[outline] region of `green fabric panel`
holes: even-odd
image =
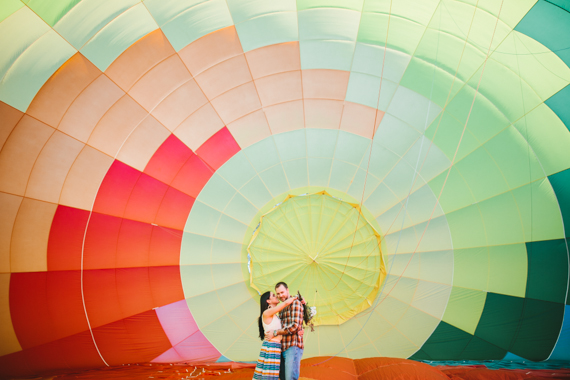
[[[526,292],[528,267],[527,253],[525,244],[521,243],[519,244],[492,246],[487,247],[489,256],[489,274],[488,291],[490,292],[520,297],[524,297]]]
[[[404,52],[412,56],[425,30],[425,26],[403,17],[390,17],[390,24],[388,32],[388,14],[384,14],[364,11],[362,14],[357,38],[358,42],[381,46],[386,46]]]
[[[30,0],[26,2],[28,7],[31,9],[39,16],[48,24],[53,27],[60,19],[72,9],[75,5],[82,0],[61,0],[56,1],[34,0]],[[84,2],[88,0],[83,0]]]
[[[448,174],[448,170],[446,170],[428,182],[428,183],[434,194],[439,195],[441,191],[441,194],[439,201],[442,208],[446,213],[474,204],[475,200],[467,184],[456,168],[452,167]]]
[[[86,43],[116,18],[141,2],[137,0],[107,0],[103,1],[93,0],[84,0],[79,3],[55,24],[54,28],[59,33],[77,49],[81,49]]]
[[[330,176],[332,164],[333,159],[324,158],[308,157],[309,182],[309,186],[329,187]]]
[[[290,187],[282,165],[277,165],[260,173],[259,175],[261,179],[270,192],[270,193],[275,195],[284,193],[290,190]]]
[[[368,160],[368,154],[366,154],[370,145],[370,140],[364,137],[343,131],[340,131],[335,150],[334,155],[335,160],[343,161],[351,164],[358,165],[364,160]]]
[[[405,122],[421,133],[425,131],[427,127],[441,112],[441,108],[437,105],[421,95],[403,86],[399,86],[391,102],[387,112]]]
[[[268,46],[291,41],[299,41],[297,12],[279,12],[260,16],[249,20],[236,25],[236,29],[239,36],[242,48],[245,52],[256,49],[261,47]],[[260,29],[265,32],[260,33]]]
[[[478,204],[480,212],[482,216],[485,229],[486,239],[485,245],[515,244],[524,242],[525,238],[525,233],[519,210],[519,206],[516,201],[512,193],[508,192],[483,201]]]
[[[335,70],[350,71],[355,46],[355,42],[345,41],[323,40],[305,40],[300,42],[300,51],[301,67],[303,70],[312,69],[330,69]]]
[[[547,360],[554,348],[558,339],[563,321],[564,311],[564,304],[555,303],[531,299],[526,299],[520,320],[520,324],[515,338],[509,351],[517,355],[531,360],[538,361]]]
[[[352,65],[352,72],[356,72],[386,79],[397,84],[401,79],[410,61],[411,56],[395,49],[384,49],[383,47],[357,42]]]
[[[103,71],[125,50],[138,40],[158,27],[151,15],[143,4],[139,4],[129,9],[111,21],[96,34],[81,50],[82,53],[102,71]]]
[[[454,287],[466,288],[476,290],[487,291],[489,278],[489,263],[490,261],[488,247],[475,247],[477,248],[454,249],[454,274],[453,283]]]
[[[0,23],[18,10],[24,6],[24,4],[19,0],[0,0]]]
[[[179,51],[192,42],[207,34],[234,24],[229,10],[225,0],[197,1],[188,2],[180,0],[174,0],[166,2],[161,0],[155,0],[151,1],[147,0],[145,4],[176,51]]]
[[[307,149],[307,157],[331,158],[334,156],[337,143],[339,139],[339,130],[321,129],[306,129]]]
[[[257,176],[255,176],[246,184],[242,187],[239,191],[243,196],[257,208],[259,209],[262,207],[274,197],[268,190],[264,185],[261,179]]]
[[[345,100],[370,107],[374,109],[386,110],[392,98],[398,87],[397,84],[386,79],[381,80],[379,77],[369,75],[355,72],[351,72],[350,74],[346,97]],[[381,83],[382,88],[379,87]]]
[[[568,85],[550,98],[544,103],[549,106],[556,114],[566,126],[570,131],[570,85]]]
[[[280,160],[284,162],[294,159],[305,158],[306,156],[306,130],[302,129],[303,130],[296,130],[291,132],[279,134],[274,136],[275,144],[277,148],[279,155]]]
[[[239,221],[246,224],[250,223],[252,219],[258,211],[258,209],[240,194],[236,193],[229,203],[223,211],[227,215]]]
[[[463,248],[477,247],[486,246],[487,237],[486,236],[485,222],[482,214],[477,204],[475,204],[446,214],[446,217],[449,223],[453,245],[456,249]]]
[[[218,173],[214,173],[200,193],[199,197],[200,201],[213,208],[219,211],[224,210],[236,192],[236,189],[222,177]]]
[[[245,150],[241,150],[238,154],[242,154],[246,156],[250,165],[258,172],[261,172],[280,163],[281,161],[275,142],[271,137],[260,141],[250,146]],[[223,170],[225,166],[229,164],[237,154],[218,170]],[[284,137],[286,134],[282,134]]]
[[[486,292],[478,290],[467,289],[454,286],[452,289],[446,309],[442,321],[460,329],[470,334],[474,334],[476,328],[484,307],[486,296]]]
[[[528,258],[528,275],[526,291],[526,297],[539,300],[562,303],[566,303],[566,298],[568,278],[568,258],[567,247],[565,239],[542,241],[528,242],[526,243]]]
[[[256,18],[265,16],[272,13],[295,12],[297,11],[295,0],[287,0],[276,2],[270,2],[262,0],[228,0],[227,2],[233,21],[237,25],[245,21]],[[263,31],[268,29],[259,29]]]
[[[570,12],[566,9],[559,6],[557,2],[539,0],[534,6],[518,24],[514,29],[529,36],[540,42],[553,51],[570,67],[570,50],[566,49],[570,38]]]
[[[308,9],[321,8],[342,8],[357,11],[361,11],[364,1],[362,0],[356,0],[348,2],[344,0],[297,0],[297,8],[299,11]]]
[[[551,185],[555,193],[562,217],[564,223],[565,235],[566,239],[570,237],[570,169],[554,174],[548,177]]]
[[[299,40],[332,40],[355,41],[359,28],[360,12],[345,9],[331,8],[318,8],[306,10],[298,11],[299,35]]]
[[[235,188],[241,188],[242,186],[256,175],[256,169],[251,165],[256,166],[252,159],[245,155],[243,151],[239,151],[219,169],[215,173],[222,177]]]
[[[502,359],[507,351],[478,338],[443,321],[441,321],[435,330],[426,342],[422,345],[421,349],[409,358],[413,360],[460,360],[471,359],[475,360],[482,359]]]
[[[488,293],[482,315],[474,335],[505,350],[509,351],[514,338],[518,331],[524,307],[525,299],[523,298],[509,296],[492,293]]]
[[[49,31],[36,40],[33,44],[23,51],[16,62],[12,65],[3,80],[0,86],[0,100],[24,112],[45,82],[70,58],[76,53],[76,50],[66,41],[53,30]]]

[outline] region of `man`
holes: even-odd
[[[271,339],[276,335],[282,335],[281,345],[282,351],[282,359],[281,368],[284,369],[284,379],[280,376],[281,380],[298,380],[300,372],[300,363],[304,349],[303,332],[303,306],[300,300],[295,300],[292,304],[284,308],[279,314],[282,324],[281,330],[269,331],[266,334],[266,338]],[[285,282],[279,282],[275,287],[277,297],[283,302],[290,297],[288,286]]]

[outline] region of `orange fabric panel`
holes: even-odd
[[[253,81],[244,55],[240,54],[217,64],[207,69],[194,78],[208,99],[212,99],[223,93],[248,82]]]
[[[25,114],[20,111],[16,109],[1,101],[0,102],[0,124],[3,128],[0,128],[0,152],[12,131],[23,116]]]
[[[274,106],[264,107],[264,111],[273,135],[276,134],[304,128],[305,123],[304,116],[304,102],[301,100],[272,105]]]
[[[185,163],[194,153],[174,135],[170,135],[155,152],[151,159],[148,163],[144,170],[145,173],[153,177],[166,184],[170,184]]]
[[[11,251],[11,272],[20,272],[47,271],[47,250],[50,228],[57,206],[55,204],[24,198],[15,221],[12,238]]]
[[[126,50],[105,70],[105,74],[126,92],[146,73],[160,62],[176,52],[166,37],[160,29],[158,29],[141,38]]]
[[[301,69],[299,43],[296,41],[262,47],[245,53],[253,78],[256,79],[277,73],[302,70]]]
[[[216,111],[209,102],[205,104],[181,123],[173,133],[191,149],[194,151],[199,148],[202,144],[225,125]]]
[[[148,115],[134,130],[126,139],[119,152],[116,158],[123,162],[141,171],[143,170],[157,149],[171,133],[153,117]]]
[[[339,129],[343,108],[343,102],[338,100],[312,99],[304,99],[305,111],[305,124],[306,128],[318,128]]]
[[[153,228],[151,238],[149,250],[149,261],[148,265],[153,267],[158,266],[178,266],[180,262],[180,251],[183,232],[181,231],[163,227],[156,228]]]
[[[31,173],[26,191],[26,197],[56,203],[59,201],[64,183],[71,167],[84,146],[84,144],[58,131],[56,131],[45,144],[35,163]]]
[[[142,173],[132,191],[129,195],[124,214],[124,218],[150,223],[154,222],[159,208],[166,192],[169,186],[143,173]]]
[[[191,76],[178,55],[172,55],[152,68],[137,81],[128,92],[143,108],[150,112],[165,98],[185,83],[191,79]]]
[[[165,266],[149,267],[148,272],[149,276],[151,293],[154,307],[164,306],[184,299],[184,294],[180,274],[180,268],[178,263],[174,266]]]
[[[80,53],[78,52],[62,65],[41,88],[38,92],[27,110],[28,114],[56,128],[69,107],[85,88],[99,76],[101,72],[98,68]]]
[[[377,129],[384,115],[383,111],[378,110],[362,105],[345,101],[340,128],[341,129],[371,139],[374,131],[374,126]]]
[[[11,272],[10,263],[10,252],[12,240],[13,228],[19,209],[23,199],[22,197],[0,192],[0,269],[0,273],[7,273]]]
[[[194,76],[219,63],[237,55],[244,54],[234,25],[217,30],[193,42],[179,51],[178,53],[184,63],[192,74]]]
[[[83,142],[87,142],[96,125],[108,111],[125,93],[105,75],[100,75],[81,92],[75,99],[67,110],[60,123],[58,129],[63,132]]]
[[[195,153],[214,170],[216,170],[220,167],[241,149],[227,128],[223,128],[202,145]]]
[[[88,210],[92,209],[100,185],[110,167],[113,162],[113,158],[89,146],[85,146],[73,164],[68,173],[61,193],[61,197],[59,203],[68,206]]]
[[[264,107],[280,103],[301,99],[303,98],[303,91],[301,83],[301,70],[275,74],[261,78],[256,80],[255,83],[261,102]]]
[[[88,144],[112,157],[115,157],[125,140],[129,135],[141,122],[147,116],[147,112],[134,100],[129,95],[123,95],[116,103],[112,104],[105,114],[98,120],[88,140]]]
[[[196,198],[202,189],[213,174],[214,170],[203,160],[195,154],[192,154],[177,174],[172,183],[172,187],[173,187],[194,198]]]
[[[179,234],[183,230],[190,212],[195,200],[196,199],[174,188],[169,187],[165,194],[164,198],[163,198],[154,221],[157,224],[162,227],[166,227],[180,231]]]
[[[59,205],[55,213],[51,227],[48,243],[47,263],[48,271],[80,270],[81,266],[81,255],[87,222],[89,216],[89,212],[84,210]]]
[[[41,151],[50,137],[55,131],[53,128],[25,114],[13,130],[0,152],[0,191],[23,196],[32,170],[36,160]]]
[[[257,91],[253,82],[249,82],[233,89],[219,96],[210,102],[226,125],[231,122],[256,110],[261,108],[261,105]]]
[[[345,100],[350,72],[324,69],[315,69],[313,70],[303,70],[302,74],[303,84],[303,92],[304,98],[326,99]]]
[[[131,193],[137,182],[141,174],[139,171],[119,161],[115,160],[107,172],[105,177],[100,186],[93,209],[96,212],[119,217],[123,217],[124,212]]]
[[[172,132],[189,116],[201,107],[208,102],[208,101],[200,88],[192,78],[175,90],[163,100],[156,107],[152,112],[153,116],[163,124],[167,128]]]
[[[241,148],[243,149],[261,140],[270,136],[271,132],[263,110],[257,110],[227,125],[227,127]]]
[[[406,359],[379,357],[374,358],[358,359],[354,360],[355,366],[359,380],[399,379],[404,378],[415,379],[438,380],[447,380],[448,378],[445,374],[438,369],[427,364]]]

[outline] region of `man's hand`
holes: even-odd
[[[270,340],[274,338],[276,335],[273,334],[273,330],[272,330],[265,332],[265,338],[266,340]]]
[[[305,329],[304,331],[304,329],[300,329],[302,330],[298,331],[298,335],[301,337],[303,337]]]

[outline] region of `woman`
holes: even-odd
[[[273,331],[281,329],[281,322],[277,313],[294,301],[297,297],[292,297],[279,304],[279,300],[274,293],[268,291],[261,296],[260,303],[260,315],[258,322],[260,338],[263,342],[255,370],[253,379],[258,380],[270,380],[279,378],[281,347],[281,336],[276,336],[269,340],[265,340],[265,331]]]

